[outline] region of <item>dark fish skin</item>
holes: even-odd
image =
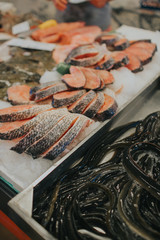
[[[121,38],[119,41],[118,41],[112,46],[114,51],[120,51],[126,49],[128,46],[129,48],[130,43],[129,42],[127,39],[123,39],[123,43]]]
[[[83,59],[78,59],[80,60],[72,58],[70,61],[71,66],[72,65],[85,67],[94,65],[98,62],[103,58],[105,53],[103,45],[102,44],[101,49],[99,46],[98,53],[96,56],[90,57]]]
[[[49,97],[56,93],[68,90],[68,89],[67,85],[61,82],[60,82],[56,84],[51,86],[50,88],[47,88],[41,91],[35,93],[35,99],[33,100],[38,101],[39,101]]]
[[[46,112],[45,112],[38,114],[38,115],[30,120],[26,123],[20,127],[10,131],[4,132],[6,133],[0,133],[0,139],[6,140],[10,140],[15,139],[21,137],[25,135],[34,127],[40,122],[42,121],[46,114]]]
[[[74,140],[81,130],[88,120],[85,118],[78,117],[77,121],[74,124],[66,133],[55,145],[54,143],[52,150],[47,153],[44,157],[45,158],[52,160],[54,159],[65,150],[68,145]]]
[[[34,100],[35,98],[35,94],[36,92],[46,88],[56,83],[56,81],[50,81],[52,82],[47,82],[34,87],[30,89],[30,100]]]
[[[118,36],[113,34],[113,35],[106,33],[102,33],[102,34],[98,36],[95,40],[96,41],[100,42],[101,44],[104,43],[108,46],[109,46],[113,45],[117,40],[118,42],[119,37]],[[104,37],[106,36],[106,40],[105,38],[103,40],[103,36]]]
[[[65,113],[65,110],[63,115],[62,110],[58,115],[58,111],[57,114],[55,111],[57,110],[53,110],[51,111],[46,112],[42,120],[34,127],[33,127],[31,131],[13,147],[10,149],[20,153],[22,153],[35,142],[37,141],[45,135],[62,117]]]
[[[111,56],[111,58],[107,60],[107,61],[102,64],[96,66],[95,69],[100,70],[109,70],[113,68],[115,62],[113,58]]]
[[[0,122],[10,122],[20,120],[28,119],[36,115],[41,112],[52,108],[51,105],[41,105],[37,106],[33,105],[33,107],[29,109],[24,110],[16,112],[13,112],[9,114],[6,114],[0,115]]]
[[[73,49],[69,54],[65,60],[66,63],[69,63],[72,57],[73,58],[77,56],[82,55],[89,53],[98,53],[98,50],[94,47],[93,43],[92,45],[88,44],[86,45],[80,46],[76,48]]]
[[[93,101],[91,103],[83,112],[84,115],[90,118],[94,118],[94,117],[99,110],[102,106],[104,103],[104,94],[102,92],[98,92],[97,94],[97,98],[93,99]]]
[[[60,99],[55,97],[57,96],[55,95],[53,96],[52,105],[52,106],[56,108],[58,107],[71,105],[73,103],[84,94],[87,92],[84,90],[80,90],[76,92],[75,95],[74,95],[69,98],[66,97],[65,99],[65,97]]]
[[[69,128],[73,122],[78,117],[74,114],[68,114],[58,122],[56,123],[58,124],[54,125],[52,129],[37,142],[36,142],[27,149],[26,152],[27,153],[31,155],[32,155],[33,158],[37,158],[46,151],[60,139],[63,135]]]
[[[116,113],[118,106],[117,102],[115,100],[112,105],[107,109],[103,112],[99,113],[96,114],[96,117],[98,121],[105,121],[105,120],[110,118]]]
[[[77,101],[77,104],[74,104],[69,107],[69,111],[73,113],[82,113],[83,111],[87,106],[93,99],[96,95],[96,94],[93,90],[90,90],[90,91],[86,93],[88,94],[84,94],[81,99]]]

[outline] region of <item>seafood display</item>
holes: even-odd
[[[82,44],[86,44],[94,42],[94,39],[103,31],[97,26],[85,26],[85,22],[71,22],[69,23],[59,23],[54,26],[46,28],[47,29],[39,29],[32,33],[31,36],[34,40],[49,43],[57,43],[65,45],[68,44],[75,44],[77,45]]]
[[[160,239],[160,135],[160,112],[155,112],[147,116],[144,120],[132,122],[114,129],[108,132],[104,132],[94,143],[91,149],[86,152],[81,160],[60,176],[56,182],[48,182],[44,192],[40,194],[37,188],[34,195],[32,217],[39,223],[57,239],[131,239],[135,240],[142,239]]]
[[[58,108],[57,110],[53,109],[51,105],[38,105],[40,106],[32,105],[19,105],[0,110],[0,139],[7,140],[11,140],[16,139],[16,145],[10,149],[20,154],[24,152],[30,155],[34,158],[43,157],[52,160],[61,154],[73,141],[83,130],[93,122],[88,118],[84,116],[79,114],[69,113],[66,108]]]

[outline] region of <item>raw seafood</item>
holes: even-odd
[[[99,121],[103,121],[109,118],[111,118],[111,116],[115,115],[118,106],[114,98],[108,95],[104,94],[105,100],[104,98],[104,103],[97,113],[96,116],[96,117]]]
[[[0,122],[10,122],[18,120],[28,119],[34,116],[35,116],[41,112],[48,110],[52,108],[50,105],[39,105],[41,106],[35,105],[17,105],[19,106],[15,106],[3,109],[0,110]]]
[[[53,95],[52,106],[56,108],[63,106],[68,106],[72,104],[84,94],[87,92],[84,90],[76,90],[74,91],[70,91],[58,93]]]

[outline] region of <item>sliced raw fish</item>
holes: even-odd
[[[93,67],[96,69],[104,70],[102,69],[106,70],[109,70],[113,68],[115,61],[111,56],[112,55],[106,54],[105,54],[103,58]]]
[[[60,92],[68,90],[68,89],[67,85],[61,82],[57,83],[48,87],[47,88],[43,90],[41,88],[41,91],[37,91],[35,94],[35,98],[34,101],[37,102],[45,99],[48,98],[54,94]]]
[[[96,93],[92,90],[90,90],[81,97],[74,103],[70,106],[69,106],[68,110],[73,113],[82,113],[83,111],[93,99],[96,95]]]
[[[102,92],[98,92],[96,95],[96,96],[90,103],[82,113],[86,116],[90,118],[94,118],[94,117],[97,113],[104,103],[104,94]]]
[[[67,57],[71,51],[77,47],[77,44],[71,44],[67,45],[57,45],[54,51],[53,52],[52,57],[55,62],[55,63],[59,64],[58,63],[64,62]]]
[[[62,76],[62,81],[64,81],[67,85],[68,86],[71,88],[76,88],[78,89],[84,87],[86,82],[86,79],[84,75],[80,69],[79,67],[71,66],[70,69],[70,73],[72,74],[66,74]]]
[[[64,106],[68,106],[72,104],[84,94],[87,92],[84,90],[76,90],[74,91],[69,91],[58,93],[54,95],[53,94],[52,106],[56,108],[59,107]]]
[[[112,117],[116,112],[118,107],[117,103],[114,98],[108,95],[104,94],[105,99],[104,102],[104,103],[97,113],[96,116],[96,117],[99,121],[103,121]]]
[[[82,54],[77,55],[73,57],[69,58],[67,62],[71,64],[72,65],[81,66],[85,67],[94,65],[98,62],[104,57],[106,49],[105,45],[95,45],[95,52],[97,49],[97,51],[95,54],[92,50],[92,52],[86,51],[86,53],[82,55]],[[75,50],[74,48],[73,52]]]
[[[37,141],[45,135],[66,113],[62,111],[61,110],[58,114],[58,110],[53,110],[46,112],[46,113],[41,121],[36,126],[32,128],[32,130],[13,147],[10,149],[20,153],[22,153],[35,142]]]
[[[140,60],[137,56],[132,53],[128,52],[126,52],[127,56],[128,56],[129,62],[125,67],[126,67],[130,70],[135,73],[139,72],[143,70],[143,66]]]
[[[54,82],[48,82],[41,84],[40,84],[37,86],[30,88],[30,93],[29,91],[30,96],[30,100],[34,100],[35,98],[35,93],[38,91],[44,90],[51,86],[52,85],[54,85],[58,82],[52,81]]]
[[[21,128],[22,126],[23,128],[23,125],[27,124],[28,121],[31,121],[29,119],[27,120],[23,120],[11,122],[8,122],[0,123],[0,139],[6,140],[10,140],[18,137],[15,137],[18,135],[17,132],[17,130]],[[19,137],[21,136],[17,136]]]
[[[150,52],[150,53],[153,57],[154,55],[157,50],[157,45],[153,43],[145,42],[137,42],[133,44],[132,44],[130,48],[136,48],[134,47],[143,48]]]
[[[102,70],[92,70],[96,73],[95,74],[99,75],[101,79],[103,79],[105,85],[106,85],[110,84],[114,82],[114,78],[112,74],[113,73],[108,72],[110,71]]]
[[[54,159],[61,154],[72,141],[78,136],[81,131],[85,128],[89,121],[88,118],[78,117],[76,121],[70,129],[65,133],[63,137],[58,140],[44,155],[43,153],[44,158],[46,158],[52,160]]]
[[[98,50],[95,46],[94,44],[89,44],[85,45],[79,46],[75,48],[70,52],[65,60],[66,63],[70,63],[70,60],[75,57],[80,58],[92,55],[94,56],[94,55],[98,54]]]
[[[101,33],[101,29],[97,26],[85,26],[83,27],[82,27],[75,29],[71,31],[62,33],[61,40],[60,44],[68,44],[72,43],[71,44],[76,42],[76,43],[83,44],[81,43],[85,41],[82,39],[85,39],[90,40],[87,42],[86,40],[85,43],[90,43],[94,42],[94,39]],[[79,37],[81,38],[77,41],[77,37]],[[83,41],[78,41],[81,39]]]
[[[126,38],[122,38],[120,39],[113,44],[113,50],[118,51],[126,49],[128,46],[129,48],[130,43],[129,42]]]
[[[117,40],[118,42],[119,37],[115,34],[102,33],[102,34],[98,36],[95,40],[96,41],[101,42],[99,43],[104,43],[108,46],[109,46],[113,45]]]
[[[54,26],[44,29],[39,29],[33,32],[31,36],[32,36],[33,39],[39,41],[45,37],[53,35],[57,33],[61,33],[73,30],[74,29],[76,29],[84,26],[86,24],[83,22],[71,22],[69,23],[61,23],[57,24]]]
[[[27,85],[19,85],[17,86],[13,86],[8,88],[7,93],[8,99],[13,105],[24,104],[29,104],[33,103],[31,102],[29,97],[30,87]]]
[[[149,39],[141,39],[137,40],[131,40],[129,41],[130,45],[132,45],[139,42],[146,42],[151,43],[151,40]]]
[[[67,114],[67,115],[60,119],[50,130],[50,131],[45,134],[40,140],[36,142],[32,145],[26,150],[26,153],[31,154],[33,158],[37,158],[38,157],[45,152],[59,140],[68,130],[74,124],[78,117],[74,114]]]
[[[42,112],[35,117],[31,119],[18,121],[12,122],[2,123],[2,126],[0,126],[0,139],[9,140],[10,140],[24,136],[26,134],[35,126],[40,122],[42,121],[46,114],[46,112]]]
[[[100,77],[96,74],[95,73],[93,69],[87,68],[81,68],[83,67],[80,68],[84,75],[86,80],[86,84],[84,86],[85,89],[90,89],[94,90],[100,88],[101,84],[101,80]]]
[[[126,65],[130,62],[129,61],[128,57],[126,53],[121,51],[116,51],[111,53],[111,57],[113,58],[115,62],[113,68],[116,69],[117,69]]]
[[[41,42],[50,43],[55,43],[59,41],[61,37],[61,33],[56,33],[58,34],[54,34],[50,36],[43,37],[39,40],[41,40]]]
[[[133,54],[137,56],[143,65],[147,64],[148,63],[152,60],[152,53],[146,49],[138,47],[134,47],[134,45],[126,49],[125,50],[126,54],[128,52]]]
[[[19,120],[28,119],[34,116],[35,116],[41,112],[48,110],[52,108],[51,105],[19,105],[17,106],[13,106],[8,108],[2,109],[0,111],[0,122],[10,122]]]

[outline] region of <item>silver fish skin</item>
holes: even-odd
[[[4,114],[0,115],[0,122],[10,122],[20,120],[28,119],[36,115],[41,112],[52,108],[52,106],[50,105],[39,105],[37,106],[33,105],[33,107],[29,109],[23,110],[24,111],[13,112],[9,114]]]
[[[84,97],[79,100],[81,101],[77,101],[77,104],[72,107],[72,104],[69,108],[69,111],[73,113],[82,113],[87,106],[93,99],[96,95],[96,93],[92,90],[90,90]]]
[[[43,157],[48,159],[50,160],[52,160],[54,159],[63,152],[66,148],[77,136],[84,126],[88,121],[88,119],[86,118],[78,117],[76,122],[74,124],[66,133],[57,143],[53,145],[53,148]]]
[[[83,113],[84,115],[90,118],[94,118],[94,117],[97,113],[100,108],[101,108],[104,103],[104,94],[102,92],[98,92],[97,94],[97,98],[91,102],[91,104],[87,107]]]
[[[52,129],[37,142],[36,142],[27,149],[26,152],[27,153],[31,155],[32,155],[33,158],[37,158],[46,151],[60,139],[63,135],[71,126],[71,125],[73,122],[77,117],[76,115],[72,114],[67,114],[58,122],[54,125]]]
[[[67,85],[61,82],[60,82],[56,84],[51,86],[51,87],[45,89],[38,92],[38,90],[35,94],[35,98],[34,100],[38,102],[39,101],[46,98],[51,96],[56,93],[68,90],[68,89]]]
[[[5,140],[10,140],[15,139],[21,137],[25,135],[35,126],[40,122],[42,121],[46,114],[46,112],[43,112],[39,114],[35,117],[30,120],[28,120],[28,122],[21,126],[17,128],[10,131],[4,132],[5,133],[0,133],[0,139]]]
[[[58,121],[62,118],[64,114],[63,111],[60,111],[59,115],[58,112],[56,110],[52,110],[45,113],[42,120],[34,127],[32,129],[26,136],[22,139],[13,147],[10,149],[15,151],[18,153],[22,153],[35,142],[37,141],[45,135],[57,122]]]

